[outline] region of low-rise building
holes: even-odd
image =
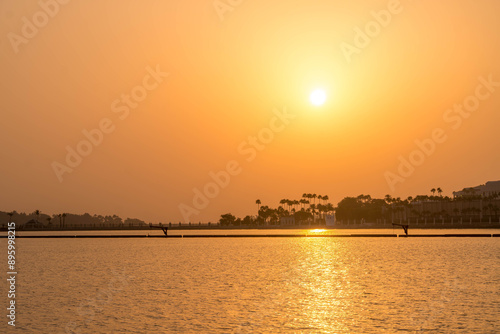
[[[31,219],[23,225],[23,229],[28,229],[26,230],[33,229],[43,229],[45,226],[40,222],[35,219]]]
[[[328,226],[335,226],[335,215],[333,214],[327,214],[325,217],[325,225]]]
[[[478,186],[465,188],[460,191],[453,192],[453,196],[456,198],[459,197],[476,196],[480,196],[485,197],[492,196],[496,194],[500,194],[500,181],[489,181],[484,184]]]
[[[293,216],[287,216],[285,217],[281,217],[280,220],[280,225],[295,225],[295,217]]]

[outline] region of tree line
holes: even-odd
[[[423,195],[409,196],[404,199],[387,195],[383,198],[373,198],[369,195],[362,194],[356,197],[346,197],[339,202],[336,207],[328,203],[329,197],[320,195],[304,193],[299,200],[281,199],[277,207],[263,206],[260,199],[256,199],[257,211],[257,216],[248,215],[243,218],[236,217],[230,213],[221,215],[218,223],[222,226],[244,226],[279,225],[282,217],[293,217],[295,224],[312,223],[319,225],[325,224],[325,215],[335,213],[336,220],[360,220],[375,221],[379,219],[390,219],[394,214],[407,210],[416,216],[424,218],[458,216],[468,217],[481,213],[496,217],[500,211],[498,201],[500,194],[494,193],[488,196],[476,195],[473,190],[465,190],[466,195],[462,197],[451,198],[443,195],[443,190],[439,187],[430,189],[431,195]],[[453,212],[424,210],[420,212],[412,205],[420,202],[445,202],[469,204],[463,205],[463,209],[454,208]],[[482,200],[482,207],[478,207],[479,200]]]
[[[36,210],[31,213],[27,213],[14,211],[6,212],[0,211],[0,218],[2,225],[6,225],[2,222],[8,222],[15,221],[18,225],[23,225],[30,221],[32,222],[32,227],[45,228],[63,228],[74,227],[121,227],[147,225],[144,221],[134,218],[126,218],[125,220],[116,215],[90,215],[89,213],[79,214],[62,213],[49,215],[43,213],[39,210]]]
[[[408,196],[405,200],[398,197],[393,197],[388,194],[382,199],[373,198],[369,195],[360,195],[356,197],[347,197],[340,201],[335,209],[336,219],[341,220],[358,220],[363,219],[373,221],[380,219],[390,219],[393,214],[407,210],[415,216],[423,218],[459,216],[467,217],[481,213],[497,217],[500,210],[497,199],[500,199],[500,194],[494,193],[488,196],[475,195],[473,191],[466,191],[466,196],[453,198],[446,196],[442,196],[442,192],[441,188],[431,188],[432,195],[426,195]],[[462,209],[454,208],[451,213],[444,210],[439,211],[432,211],[428,210],[418,211],[413,204],[423,202],[435,202],[462,203]],[[477,206],[480,200],[482,201],[482,207]]]
[[[330,196],[326,195],[320,195],[312,193],[304,193],[300,199],[280,199],[278,207],[272,207],[267,205],[263,205],[260,199],[255,200],[257,207],[257,216],[252,216],[248,215],[243,218],[238,218],[230,213],[221,215],[219,222],[220,226],[239,226],[280,225],[281,218],[286,217],[293,217],[295,224],[307,224],[311,223],[320,225],[325,223],[325,215],[330,214],[334,212],[334,205],[328,202]]]

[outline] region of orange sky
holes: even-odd
[[[260,198],[264,204],[275,206],[281,198],[297,199],[305,192],[328,194],[335,204],[344,197],[362,194],[405,196],[426,193],[433,187],[441,187],[448,196],[454,190],[499,179],[498,128],[500,121],[500,87],[480,87],[479,76],[500,83],[500,2],[451,0],[439,1],[341,1],[323,0],[279,1],[247,0],[223,13],[218,13],[212,0],[152,1],[68,1],[55,7],[56,0],[43,0],[53,17],[43,13],[39,1],[5,0],[0,2],[1,32],[1,119],[0,210],[111,214],[164,222],[185,220],[178,207],[181,203],[200,211],[188,217],[193,222],[215,220],[226,211],[241,216],[256,213],[255,199]],[[429,138],[435,128],[441,129],[446,137],[403,182],[388,185],[386,172],[397,174],[400,155],[406,159],[418,148],[414,141]],[[82,131],[96,129],[103,120],[112,129],[70,173],[55,174],[53,162],[66,165],[67,146],[73,149],[86,139]],[[212,180],[208,173],[222,171],[230,161],[237,161],[240,171],[231,176],[228,184],[198,210],[193,205],[194,188],[202,190]],[[281,129],[249,162],[250,153],[241,154],[240,145],[249,152],[249,137],[257,135],[272,122]],[[363,29],[372,27],[370,43],[347,57],[341,45],[357,46],[355,28]],[[467,100],[472,103],[477,89],[484,97],[468,118],[446,110]],[[329,95],[325,105],[313,108],[308,97],[312,89],[322,87]],[[296,117],[282,128],[272,111],[285,109]],[[148,95],[132,108],[120,99],[132,93]],[[374,21],[373,10],[386,19],[384,26]],[[150,78],[153,69],[169,74]],[[34,32],[25,25],[40,24]]]

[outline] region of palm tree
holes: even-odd
[[[40,212],[40,210],[35,210],[34,213],[36,216],[36,220],[38,223]]]
[[[315,199],[317,198],[317,194],[312,194],[312,197],[314,201],[314,205],[315,203]]]
[[[271,209],[267,206],[262,206],[261,210],[259,212],[259,216],[262,217],[264,224],[267,225],[267,220],[271,213],[272,209]]]
[[[313,214],[313,222],[315,222],[316,205],[316,203],[315,205],[314,203],[310,205],[312,216]]]
[[[431,192],[433,195],[434,196],[436,191],[436,190],[437,189],[433,188],[432,187]]]
[[[261,200],[259,199],[257,199],[255,203],[258,205],[258,213],[260,210]]]
[[[62,215],[63,226],[66,227],[65,221],[66,215],[64,212]]]
[[[287,200],[285,199],[281,199],[279,203],[284,207],[287,205],[288,205]],[[289,210],[284,209],[287,211]]]
[[[325,219],[325,214],[328,210],[328,209],[327,205],[321,204],[318,205],[318,211],[319,209],[321,219]]]
[[[277,210],[277,213],[279,217],[283,217],[286,216],[285,211],[285,209],[281,206],[279,206]]]
[[[325,205],[329,199],[329,196],[328,195],[324,195],[323,198],[323,200],[325,201]]]
[[[436,189],[440,197],[442,197],[442,192],[443,192],[441,188],[437,187],[439,188]]]
[[[57,216],[58,216],[60,224],[59,225],[61,229],[63,227],[62,222],[62,214],[58,214]]]

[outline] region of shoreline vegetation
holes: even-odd
[[[471,192],[459,197],[452,198],[442,195],[442,188],[433,188],[430,195],[409,196],[405,199],[397,198],[387,195],[383,198],[373,198],[369,195],[360,195],[356,197],[345,197],[335,206],[329,202],[329,196],[305,193],[298,199],[281,199],[275,208],[263,204],[258,198],[255,202],[257,211],[255,216],[248,215],[243,218],[238,218],[230,213],[222,214],[218,222],[158,223],[153,225],[167,227],[174,230],[205,229],[277,229],[346,228],[352,229],[361,228],[365,229],[392,228],[393,223],[406,223],[412,228],[426,229],[461,228],[500,228],[500,193],[494,193],[487,196],[480,196]],[[31,213],[5,212],[0,211],[1,230],[6,228],[8,222],[15,221],[17,230],[36,231],[104,230],[149,230],[152,224],[136,218],[123,219],[116,215],[99,215],[62,213],[49,215],[37,210]]]

